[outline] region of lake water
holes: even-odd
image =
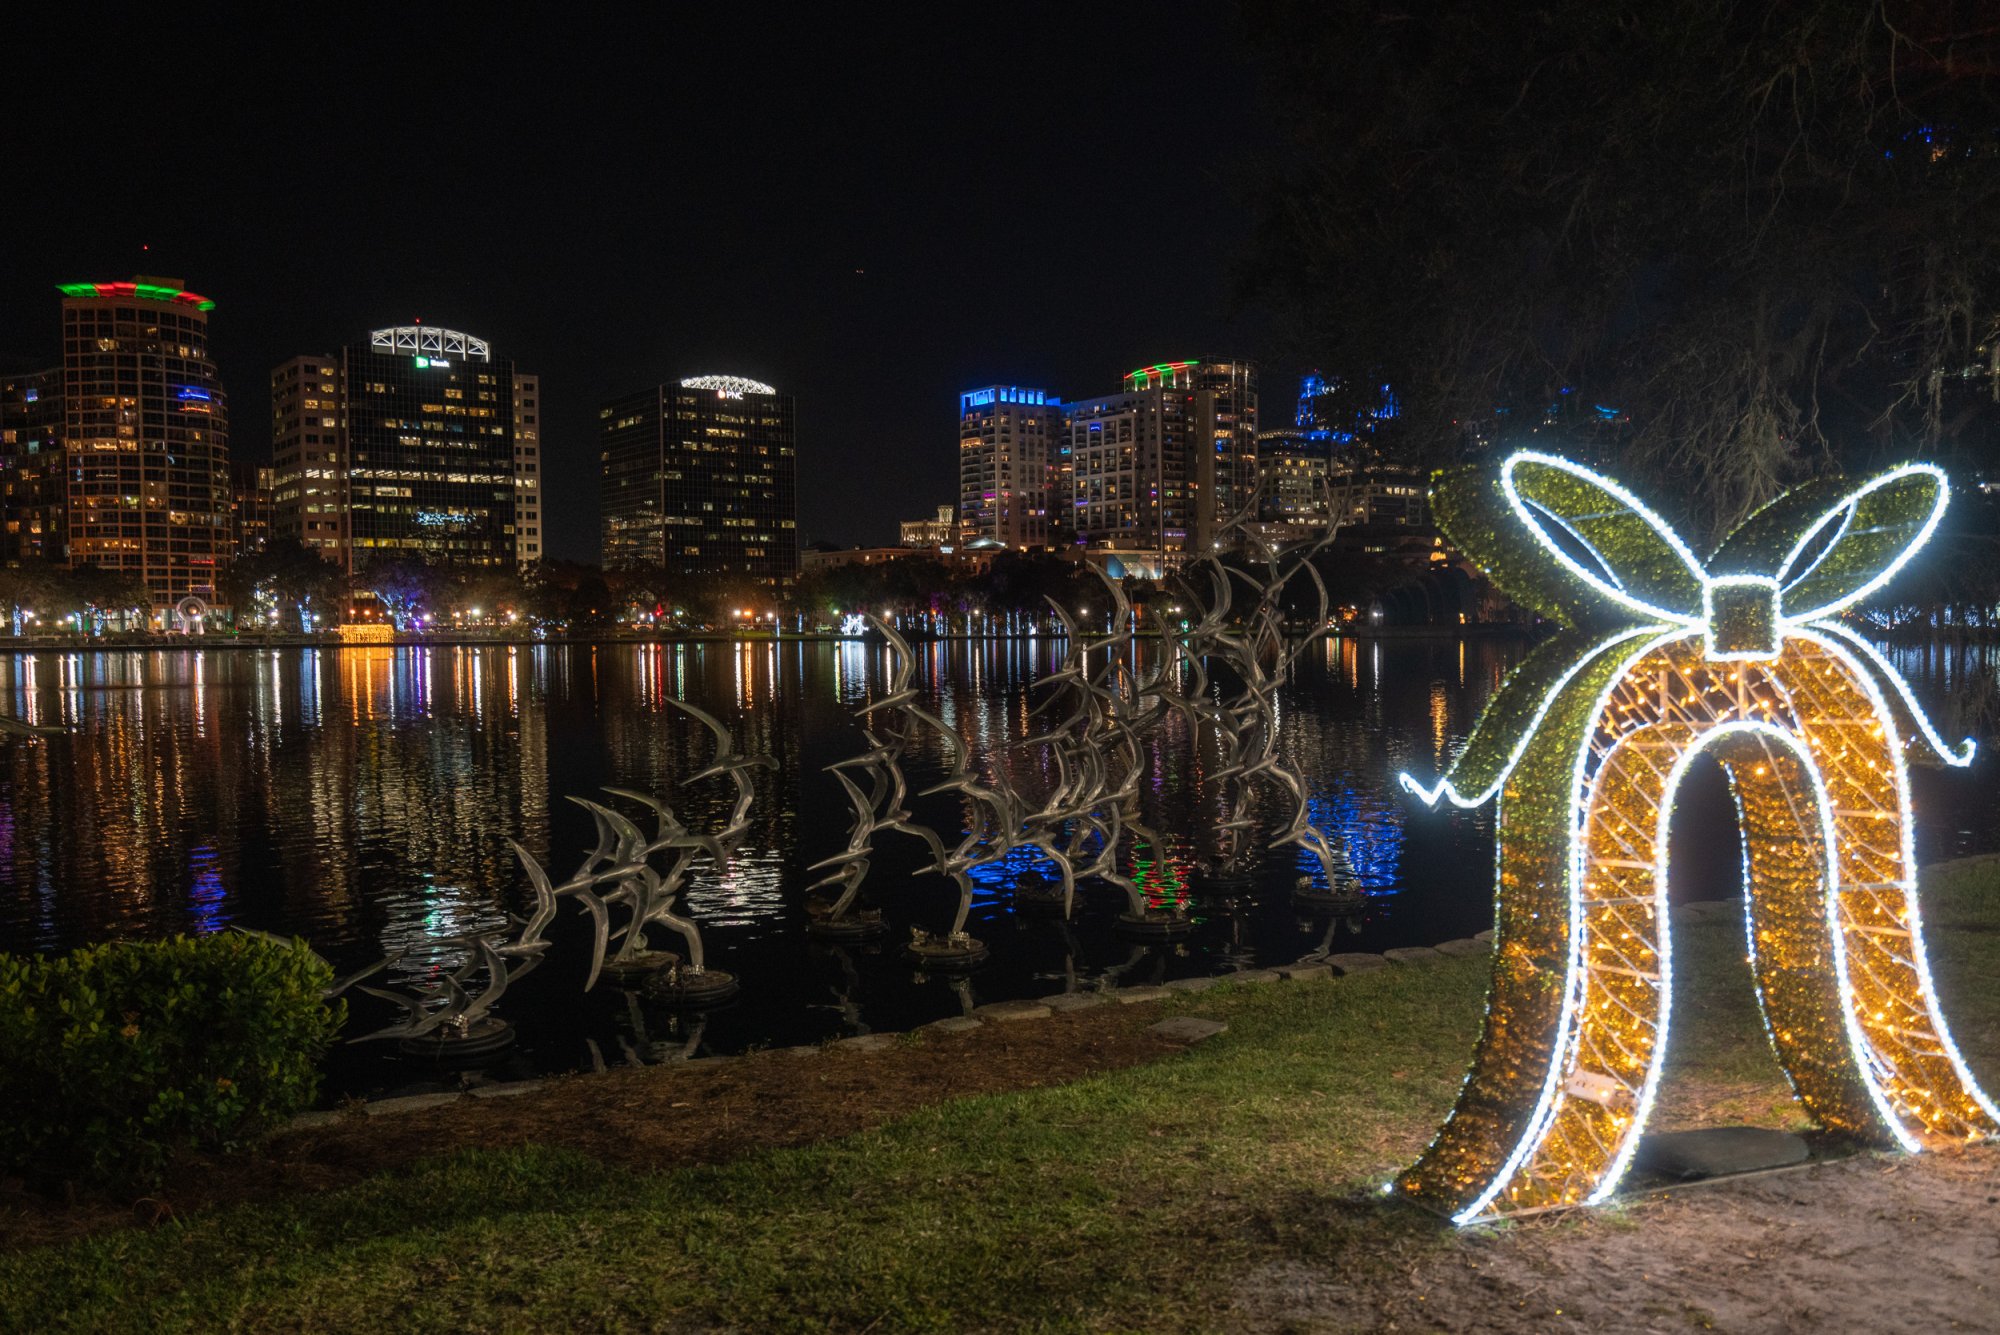
[[[502,1004],[522,1038],[500,1074],[570,1070],[912,1027],[980,1003],[1109,982],[1123,985],[1293,960],[1318,946],[1374,950],[1468,935],[1490,924],[1492,845],[1489,813],[1424,812],[1395,788],[1397,770],[1434,775],[1454,752],[1520,647],[1504,640],[1334,641],[1315,651],[1280,701],[1282,753],[1310,787],[1314,815],[1346,848],[1371,900],[1361,916],[1331,923],[1294,913],[1284,893],[1301,868],[1295,849],[1268,856],[1259,892],[1228,904],[1194,898],[1195,934],[1171,945],[1135,945],[1111,931],[1119,903],[1088,894],[1073,925],[1014,915],[998,868],[982,878],[970,928],[993,949],[989,962],[965,978],[921,974],[898,953],[910,923],[941,931],[955,905],[949,882],[912,873],[924,856],[917,842],[882,836],[866,893],[895,926],[879,945],[831,947],[805,935],[804,867],[844,846],[848,808],[826,765],[862,747],[854,710],[885,689],[887,650],[858,643],[451,646],[0,655],[0,695],[14,717],[71,728],[61,739],[0,739],[0,945],[49,952],[105,939],[252,927],[302,936],[343,970],[400,951],[404,982],[456,961],[433,944],[529,909],[527,882],[504,841],[513,837],[565,875],[593,839],[589,817],[563,798],[609,785],[663,793],[691,825],[727,809],[727,781],[677,788],[710,755],[709,735],[665,701],[682,697],[729,721],[744,749],[773,754],[742,850],[727,877],[698,876],[684,903],[702,927],[711,962],[744,980],[736,1000],[702,1016],[680,1015],[606,983],[582,993],[587,945],[582,915],[565,910],[550,960]],[[984,749],[1031,732],[1032,687],[1061,653],[1050,640],[1006,640],[925,645],[919,682],[940,714]],[[1201,772],[1213,759],[1184,734],[1166,734],[1147,775],[1147,814],[1163,838],[1134,871],[1152,893],[1181,897],[1202,847]],[[1920,852],[1927,858],[1999,848],[2000,774],[1984,757],[1971,772],[1917,771]],[[1732,851],[1704,833],[1730,823],[1721,794],[1690,791],[1675,836],[1701,845],[1677,869],[1677,896],[1728,894]],[[376,1091],[421,1082],[429,1073],[376,1044],[342,1047],[331,1061],[335,1091]],[[1898,650],[1898,663],[1934,707],[1987,649]],[[952,837],[964,827],[959,802],[942,795],[917,802],[917,816]],[[942,772],[935,743],[907,764],[914,790]],[[363,997],[350,1033],[393,1018]],[[1014,780],[1031,793],[1046,779],[1014,759]]]

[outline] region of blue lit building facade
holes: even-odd
[[[1058,501],[1064,490],[1061,443],[1064,415],[1061,400],[1037,388],[994,384],[960,394],[958,539],[964,544],[1020,550],[1043,547],[1059,541],[1062,527]]]

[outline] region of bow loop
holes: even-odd
[[[1856,487],[1839,478],[1800,486],[1751,516],[1725,539],[1710,560],[1710,569],[1769,575],[1777,581],[1784,620],[1799,623],[1838,614],[1882,588],[1925,543],[1940,521],[1950,495],[1944,472],[1932,465],[1911,463]]]
[[[1523,451],[1508,458],[1496,477],[1480,469],[1439,476],[1434,501],[1441,527],[1517,601],[1571,629],[1607,624],[1693,624],[1702,617],[1705,579],[1701,564],[1673,529],[1617,483],[1555,456]]]
[[[1792,634],[1835,635],[1848,643],[1857,672],[1882,684],[1874,688],[1903,737],[1920,736],[1951,765],[1970,763],[1971,747],[1948,748],[1892,667],[1866,642],[1828,619],[1881,589],[1931,536],[1949,499],[1945,474],[1930,464],[1909,464],[1857,487],[1836,478],[1799,487],[1750,517],[1721,544],[1705,567],[1668,525],[1619,484],[1557,457],[1523,451],[1508,458],[1497,473],[1471,469],[1437,475],[1432,499],[1440,528],[1514,599],[1565,628],[1530,654],[1490,701],[1467,745],[1435,786],[1426,788],[1405,774],[1404,784],[1430,804],[1443,796],[1460,806],[1475,806],[1497,795],[1532,740],[1555,712],[1594,709],[1596,694],[1644,647],[1699,633],[1708,658],[1761,660],[1779,657]]]
[[[1512,456],[1501,469],[1501,486],[1519,520],[1531,530],[1543,548],[1572,575],[1630,615],[1647,620],[1686,621],[1700,616],[1705,578],[1701,563],[1673,529],[1622,486],[1559,457],[1523,452]],[[1549,520],[1595,560],[1596,570],[1573,554],[1544,523]]]

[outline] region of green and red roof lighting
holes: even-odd
[[[1136,390],[1152,386],[1163,387],[1173,387],[1184,373],[1188,373],[1201,364],[1198,359],[1161,363],[1139,368],[1129,373],[1126,378],[1129,388]]]
[[[215,302],[191,291],[158,284],[127,281],[123,282],[94,283],[90,282],[66,283],[57,285],[64,296],[75,298],[116,298],[153,300],[186,306],[205,312],[215,308]]]

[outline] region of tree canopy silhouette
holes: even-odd
[[[1837,461],[1852,468],[1920,454],[1963,467],[1990,463],[1999,363],[2000,227],[2000,19],[1988,5],[1914,0],[1806,4],[1759,0],[1555,0],[1529,7],[1457,0],[1396,5],[1359,0],[1250,0],[1248,12],[1288,134],[1289,159],[1263,198],[1250,284],[1280,310],[1303,358],[1397,384],[1413,449],[1438,460],[1472,439],[1518,441],[1562,424],[1555,403],[1616,424],[1619,474],[1674,500],[1693,531],[1718,532],[1797,477]]]

